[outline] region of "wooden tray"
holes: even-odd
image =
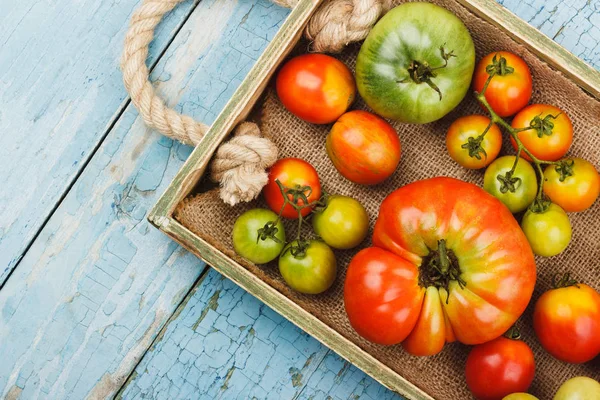
[[[207,134],[194,151],[148,216],[149,221],[186,248],[321,342],[389,388],[411,399],[432,399],[432,397],[311,314],[267,283],[178,222],[173,215],[178,204],[191,193],[203,176],[210,161],[219,144],[225,140],[237,124],[246,119],[265,89],[271,77],[281,62],[300,40],[303,29],[311,16],[322,0],[301,0],[298,5],[290,14],[283,26],[218,117]],[[600,99],[600,74],[576,57],[499,5],[493,0],[455,0],[474,14],[496,26],[583,89],[596,99]]]

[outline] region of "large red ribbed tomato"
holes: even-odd
[[[451,178],[442,177],[419,181],[405,186],[390,194],[382,203],[373,236],[374,247],[364,249],[355,256],[348,267],[344,290],[345,307],[351,324],[360,335],[373,342],[386,345],[401,343],[408,352],[415,355],[430,355],[438,353],[446,342],[457,340],[466,344],[480,344],[496,338],[509,329],[525,309],[531,297],[536,279],[535,261],[530,247],[516,220],[501,202],[475,185]]]

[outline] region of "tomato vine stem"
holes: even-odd
[[[553,124],[551,120],[557,118],[560,114],[555,116],[549,115],[543,119],[539,117],[534,118],[527,127],[521,128],[514,128],[494,111],[484,95],[492,79],[497,75],[503,76],[511,73],[515,70],[507,64],[505,57],[495,55],[491,64],[486,67],[486,71],[489,75],[481,91],[475,93],[476,98],[479,102],[487,111],[491,118],[491,122],[499,126],[509,133],[516,145],[517,149],[517,154],[512,169],[503,175],[499,174],[496,178],[504,185],[501,187],[508,191],[514,192],[519,187],[515,185],[520,182],[520,178],[513,176],[520,158],[523,152],[531,159],[537,173],[538,185],[538,189],[536,197],[530,208],[532,211],[541,213],[546,211],[550,203],[544,197],[543,191],[544,179],[542,165],[554,165],[561,166],[565,163],[559,162],[542,160],[538,158],[529,150],[524,146],[518,134],[521,132],[533,129],[539,134],[546,135],[551,134]],[[479,136],[481,137],[486,133],[487,129]]]
[[[289,204],[298,214],[298,222],[296,238],[285,247],[282,254],[288,251],[296,258],[302,258],[306,255],[306,251],[310,242],[301,238],[302,225],[305,219],[301,212],[307,208],[313,208],[317,206],[323,205],[323,197],[310,203],[308,199],[312,193],[312,189],[309,185],[303,186],[297,185],[294,187],[288,187],[284,185],[276,178],[275,183],[277,184],[283,199],[283,203],[276,220],[268,222],[264,227],[258,230],[259,240],[265,235],[277,240],[274,235],[278,231],[275,227],[281,218],[284,210]]]

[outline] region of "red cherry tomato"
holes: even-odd
[[[280,212],[284,218],[295,219],[299,218],[298,211],[290,204],[286,204],[282,211],[284,200],[279,186],[276,181],[279,181],[284,187],[290,201],[293,201],[294,193],[299,194],[303,194],[306,198],[309,204],[318,200],[321,196],[321,186],[317,172],[312,165],[305,161],[297,158],[285,158],[277,161],[271,168],[269,172],[268,182],[263,190],[263,194],[268,205],[271,210],[276,213]],[[307,215],[313,210],[309,206],[301,210],[302,217]],[[305,205],[305,202],[299,197],[297,204],[299,207]]]
[[[535,128],[519,132],[518,136],[524,146],[528,150],[536,157],[541,160],[548,161],[556,161],[565,155],[569,149],[571,145],[573,137],[573,127],[570,119],[563,111],[556,107],[549,105],[535,104],[526,107],[517,114],[512,122],[512,128],[525,128],[529,126],[534,126]],[[527,160],[531,162],[531,158],[524,152],[520,155]],[[511,142],[516,151],[517,147],[516,142],[511,136]]]
[[[523,59],[514,54],[504,51],[500,51],[489,54],[482,59],[476,67],[473,81],[474,91],[481,92],[489,75],[486,70],[488,66],[496,64],[498,73],[492,78],[488,87],[485,93],[485,97],[492,108],[499,116],[504,117],[513,115],[526,106],[530,99],[532,94],[532,78],[529,68]],[[501,66],[500,61],[502,57],[506,61],[505,65]],[[496,57],[496,63],[493,61]]]
[[[550,290],[544,293],[538,300],[535,306],[533,317],[535,332],[542,346],[552,355],[561,361],[573,363],[583,363],[595,358],[600,352],[600,294],[586,284],[578,284]]]
[[[527,344],[520,340],[510,339],[502,336],[489,342],[475,346],[471,351],[466,362],[465,372],[467,384],[475,398],[479,400],[501,400],[509,394],[517,392],[526,392],[533,381],[535,370],[535,365],[533,352]]]
[[[298,117],[310,123],[323,124],[334,122],[345,112],[355,99],[356,91],[356,86],[353,75],[346,65],[331,56],[317,53],[313,54],[306,54],[293,58],[282,67],[276,79],[276,91],[285,108]]]
[[[326,148],[329,157],[340,174],[351,181],[360,184],[371,185],[380,183],[393,174],[399,163],[401,155],[401,147],[398,135],[394,128],[383,119],[366,111],[356,110],[344,114],[333,126],[331,131],[327,137]]]

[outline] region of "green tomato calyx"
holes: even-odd
[[[283,257],[284,254],[289,251],[292,256],[297,259],[302,259],[306,256],[307,250],[310,245],[310,241],[306,240],[295,240],[286,246],[282,252],[280,257]]]
[[[465,287],[467,283],[461,277],[461,271],[458,260],[453,251],[447,248],[446,242],[443,238],[438,241],[438,247],[434,250],[430,250],[430,253],[424,257],[420,267],[419,278],[419,285],[425,288],[432,286],[445,289],[447,293],[446,304],[449,300],[449,285],[451,281],[457,281],[461,289]]]
[[[487,74],[491,77],[496,75],[503,76],[511,74],[515,71],[513,67],[508,66],[506,58],[500,56],[499,58],[497,53],[492,60],[492,64],[486,65],[486,70]]]
[[[475,138],[469,137],[467,142],[461,145],[461,148],[468,150],[469,156],[478,160],[482,160],[482,153],[483,157],[487,158],[487,154],[485,150],[481,145],[484,138],[483,136],[479,136]]]
[[[521,336],[519,328],[515,325],[514,325],[504,334],[504,338],[505,337],[512,340],[520,340],[521,338]]]
[[[418,84],[425,83],[438,93],[440,101],[442,100],[442,93],[438,86],[431,80],[437,76],[435,71],[447,67],[449,59],[456,56],[453,51],[448,52],[444,49],[445,44],[440,47],[441,56],[444,61],[443,65],[437,67],[433,67],[426,61],[421,62],[417,60],[412,60],[407,68],[410,77],[397,82],[400,83],[406,83],[409,79]]]
[[[557,118],[562,114],[560,113],[555,116],[550,114],[546,116],[542,119],[541,114],[536,116],[531,120],[530,124],[531,128],[535,129],[539,138],[543,138],[545,136],[551,136],[553,132],[554,125],[555,124],[551,121]]]
[[[542,197],[536,197],[536,198],[531,204],[529,207],[529,210],[534,213],[541,214],[545,213],[549,208],[551,204],[551,202],[547,200]]]
[[[260,240],[264,241],[268,239],[272,239],[277,243],[283,243],[279,238],[275,237],[279,230],[277,226],[278,221],[270,221],[266,223],[264,227],[257,230],[257,239],[256,243],[258,244]]]
[[[508,170],[504,175],[500,174],[497,175],[497,179],[501,184],[499,189],[502,194],[506,194],[508,192],[515,193],[517,189],[521,186],[522,182],[521,178],[513,176],[515,170]]]
[[[578,283],[578,281],[572,278],[571,277],[569,272],[562,274],[558,273],[553,276],[552,281],[553,286],[555,289],[568,287],[570,286],[574,286],[578,288],[579,288]]]
[[[560,160],[555,167],[556,172],[560,175],[559,180],[560,182],[564,182],[567,178],[574,175],[573,166],[574,168],[574,160]]]

